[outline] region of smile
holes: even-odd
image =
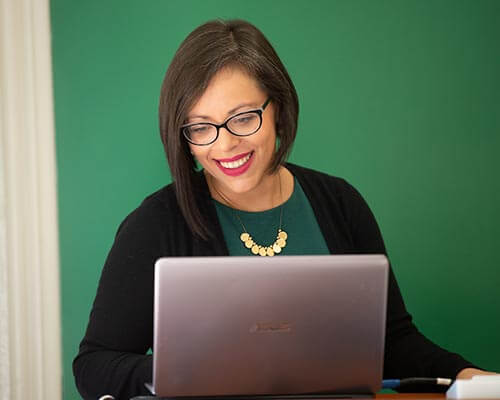
[[[253,153],[249,153],[245,156],[235,161],[230,162],[226,162],[220,161],[219,162],[224,168],[233,169],[237,168],[241,166],[247,162],[250,158],[252,154]]]
[[[230,176],[237,176],[242,174],[247,171],[251,164],[253,159],[253,151],[242,156],[244,157],[237,156],[230,159],[219,160],[215,160],[217,165],[221,171]]]

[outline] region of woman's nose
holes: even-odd
[[[230,132],[224,127],[219,128],[219,135],[215,143],[219,146],[220,150],[225,151],[229,151],[238,145],[239,141],[241,140],[238,136],[234,135]]]

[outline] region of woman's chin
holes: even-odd
[[[250,179],[243,179],[239,178],[238,181],[234,180],[233,182],[229,181],[229,182],[226,181],[217,187],[220,188],[226,192],[231,195],[242,196],[251,193],[255,186]]]

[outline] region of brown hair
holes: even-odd
[[[273,173],[288,157],[296,135],[298,116],[298,97],[294,86],[285,68],[274,49],[262,33],[254,25],[242,20],[214,20],[201,25],[188,35],[177,51],[166,73],[161,90],[159,112],[160,133],[174,183],[177,200],[185,219],[193,233],[204,239],[211,237],[212,233],[204,217],[200,212],[195,198],[194,187],[196,164],[188,145],[181,133],[180,127],[184,124],[190,109],[203,94],[214,75],[224,67],[233,66],[242,68],[250,74],[261,86],[274,103],[276,112],[276,131],[278,146],[269,169]]]

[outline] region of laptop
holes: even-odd
[[[388,276],[388,259],[383,255],[329,255],[316,256],[160,258],[155,265],[153,380],[150,390],[158,397],[272,396],[278,398],[289,395],[299,397],[358,397],[375,393],[381,389],[383,366]]]

